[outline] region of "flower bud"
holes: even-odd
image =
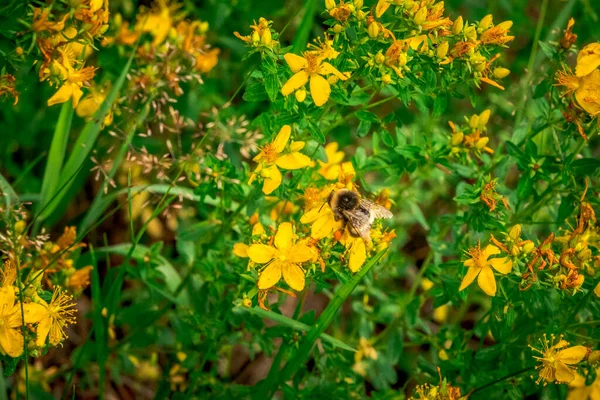
[[[254,44],[258,44],[259,43],[261,39],[259,33],[257,31],[253,31],[252,35],[251,36],[252,41]]]
[[[351,12],[353,13],[355,10],[356,9],[354,5],[353,4],[349,4],[345,6],[347,7],[347,9]]]
[[[501,79],[509,75],[511,71],[506,68],[500,67],[494,69],[493,74],[494,78],[499,79]]]
[[[259,216],[256,212],[250,217],[249,222],[250,225],[255,225],[259,220]]]
[[[438,355],[439,359],[445,361],[449,360],[449,358],[445,349],[441,349],[438,353]]]
[[[362,21],[366,18],[366,13],[363,11],[359,10],[358,12],[357,10],[356,16],[357,20]]]
[[[516,256],[518,256],[520,252],[521,249],[517,245],[513,245],[512,247],[511,245],[510,251],[511,255]]]
[[[305,89],[297,89],[295,93],[296,100],[299,102],[303,102],[306,98],[307,93]]]
[[[477,38],[477,34],[476,30],[474,26],[466,26],[468,27],[464,28],[464,34],[468,39],[472,40],[476,40]]]
[[[325,6],[327,10],[330,10],[336,7],[335,1],[333,0],[325,0]]]
[[[335,24],[333,27],[333,29],[334,33],[338,34],[342,32],[342,26],[339,24]]]
[[[452,137],[451,142],[452,146],[456,146],[462,143],[462,142],[464,138],[464,134],[461,132],[457,132],[452,135]]]
[[[497,29],[505,32],[509,31],[513,24],[513,22],[511,21],[504,21],[496,26]]]
[[[407,59],[407,53],[402,52],[398,57],[398,65],[401,67],[406,65],[408,60]]]
[[[518,241],[519,238],[521,234],[521,228],[520,224],[516,224],[518,225],[514,225],[509,231],[509,237],[514,241]]]
[[[335,85],[339,80],[339,78],[338,77],[334,75],[330,75],[327,79],[327,82],[331,85]]]
[[[484,138],[480,138],[476,143],[476,148],[480,150],[484,148],[485,148],[489,141],[489,137],[482,137]]]
[[[364,1],[362,0],[354,0],[354,5],[356,9],[359,9],[363,7],[364,3]]]
[[[525,241],[525,242],[522,246],[522,250],[525,254],[529,254],[530,252],[534,250],[535,246],[533,242],[528,240],[529,241]]]
[[[372,22],[367,28],[369,36],[374,39],[375,37],[376,39],[379,34],[379,30],[380,31],[378,24],[376,22]]]
[[[411,10],[414,6],[415,2],[414,0],[405,0],[404,3],[404,5],[407,10]]]
[[[426,21],[427,13],[427,8],[425,7],[421,7],[417,12],[414,17],[414,20],[415,24],[420,25],[421,25]]]
[[[491,112],[489,109],[485,109],[479,116],[479,126],[481,127],[485,127],[487,124],[489,120]]]
[[[261,37],[261,44],[267,46],[269,46],[272,42],[272,37],[270,29],[265,29],[262,34]]]
[[[24,54],[24,49],[20,46],[18,46],[15,50],[16,54],[19,55],[19,56]]]
[[[462,16],[459,16],[454,22],[452,26],[452,33],[455,35],[459,35],[463,30],[464,23],[463,20]]]
[[[486,30],[492,26],[493,18],[494,17],[490,14],[488,14],[480,20],[479,25],[479,32],[482,32]]]
[[[252,303],[251,299],[247,298],[244,298],[242,302],[243,306],[247,308],[251,308],[252,307]]]
[[[14,226],[14,229],[16,233],[20,235],[21,234],[23,233],[27,225],[27,223],[23,220],[19,220],[21,221],[16,222]]]
[[[259,236],[264,234],[265,232],[265,230],[263,226],[260,222],[257,222],[253,227],[252,232],[252,236]]]
[[[478,127],[479,123],[479,116],[475,114],[476,115],[472,115],[469,121],[469,126],[474,129],[475,129]]]
[[[297,152],[302,150],[305,146],[305,142],[303,141],[292,141],[290,145],[290,150],[293,152]],[[290,204],[291,206],[291,203],[287,203]]]
[[[588,361],[590,364],[594,364],[600,362],[600,350],[595,350],[591,352],[588,358]]]
[[[382,64],[385,60],[385,56],[380,52],[377,53],[375,57],[375,62],[378,64]]]
[[[449,48],[449,43],[446,41],[445,41],[439,45],[437,49],[436,54],[439,59],[444,59],[446,56],[448,52]]]
[[[387,85],[391,83],[392,79],[390,74],[384,74],[381,79],[382,79],[382,83]]]
[[[456,154],[460,152],[462,150],[458,147],[452,147],[451,149],[451,153],[454,154]]]

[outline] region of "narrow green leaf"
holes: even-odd
[[[314,17],[316,13],[317,9],[317,0],[306,0],[303,8],[305,11],[300,25],[294,37],[292,49],[292,52],[297,54],[304,50],[308,42],[310,33],[313,23]]]
[[[277,75],[275,74],[269,74],[265,76],[264,84],[265,82],[265,89],[269,98],[272,103],[276,100],[278,92],[279,92],[279,80]]]
[[[2,174],[0,174],[0,192],[4,194],[3,198],[6,205],[6,213],[9,213],[12,204],[18,203],[19,200],[17,195],[13,188],[10,184]]]
[[[308,332],[311,328],[311,327],[303,323],[274,312],[264,310],[258,307],[250,308],[239,307],[235,310],[243,310],[256,315],[262,318],[265,318],[278,323],[291,329],[304,332]],[[333,345],[342,349],[355,352],[356,349],[337,339],[322,332],[321,338]]]
[[[323,144],[325,143],[325,135],[317,125],[311,121],[308,122],[307,128],[309,132],[309,133],[318,143]]]
[[[73,178],[78,172],[87,159],[94,146],[96,140],[99,134],[102,129],[103,121],[115,102],[122,86],[130,69],[133,59],[136,53],[136,49],[134,48],[130,57],[122,70],[111,91],[94,116],[84,127],[77,139],[66,162],[64,167],[60,174],[60,179],[58,185],[58,190],[41,213],[39,218],[46,219],[53,212],[60,203],[73,182]]]
[[[43,210],[44,206],[55,196],[59,181],[61,168],[62,169],[65,156],[74,112],[71,101],[67,101],[62,105],[58,121],[55,128],[49,152],[43,179],[38,210]]]

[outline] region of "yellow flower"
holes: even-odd
[[[516,37],[506,35],[512,26],[512,21],[505,21],[484,31],[480,36],[480,43],[485,45],[486,44],[492,44],[503,45],[511,41]]]
[[[13,105],[17,105],[19,98],[19,92],[15,89],[16,78],[12,75],[8,74],[0,75],[0,97],[6,95],[11,96],[15,99]]]
[[[578,374],[575,374],[575,378],[569,383],[570,390],[567,397],[567,400],[600,400],[600,368],[596,368],[596,378],[590,385],[586,385],[586,379],[582,376]]]
[[[366,376],[366,362],[362,359],[369,358],[367,359],[377,360],[378,356],[377,352],[371,344],[366,338],[362,337],[359,340],[358,348],[354,356],[354,360],[355,362],[352,368],[356,373],[362,376]]]
[[[338,178],[340,165],[344,157],[344,151],[338,151],[338,143],[333,142],[325,145],[325,152],[327,157],[327,161],[323,162],[319,160],[320,168],[317,172],[327,180],[334,180]]]
[[[576,69],[576,76],[581,77],[591,74],[595,70],[600,66],[600,43],[592,43],[587,45],[578,53]]]
[[[349,232],[347,228],[340,239],[340,243],[342,243],[346,248],[346,253],[348,256],[348,266],[353,273],[358,271],[362,267],[365,262],[367,258],[367,246],[365,242],[361,237],[352,236]]]
[[[158,46],[166,39],[173,24],[173,13],[180,7],[177,5],[169,5],[168,0],[157,0],[155,8],[149,12],[139,14],[135,29],[136,32],[145,33],[150,33],[154,38],[151,46]]]
[[[68,13],[63,16],[60,20],[53,22],[48,21],[48,17],[50,16],[50,8],[46,8],[42,9],[38,8],[33,8],[33,23],[31,29],[35,32],[50,31],[54,32],[58,32],[64,29],[65,22],[68,16]]]
[[[214,48],[206,52],[201,53],[196,56],[196,60],[195,69],[202,73],[207,73],[211,71],[216,65],[218,61],[218,56],[220,53],[220,49]]]
[[[56,287],[49,304],[40,298],[40,303],[28,303],[23,306],[26,312],[25,319],[25,323],[38,323],[36,332],[37,336],[35,343],[38,347],[43,347],[49,335],[49,343],[54,346],[60,343],[66,336],[64,329],[66,325],[75,322],[75,312],[74,305],[71,301],[72,297],[62,291]]]
[[[73,292],[79,292],[87,287],[90,283],[90,276],[92,269],[93,271],[93,266],[90,265],[74,271],[68,278],[67,283],[67,287]]]
[[[251,25],[252,32],[250,35],[244,36],[237,32],[234,32],[234,35],[241,40],[256,47],[263,46],[271,48],[279,42],[272,39],[272,35],[270,26],[271,22],[260,16],[258,24],[255,20],[253,25]]]
[[[508,274],[512,269],[512,261],[505,257],[489,259],[492,256],[500,253],[500,249],[492,245],[488,245],[482,250],[479,244],[475,247],[469,249],[469,255],[472,257],[463,263],[468,269],[467,273],[463,279],[459,289],[460,292],[467,287],[478,277],[477,282],[481,289],[489,296],[494,296],[496,292],[496,282],[492,268],[502,274]]]
[[[2,286],[0,289],[0,352],[14,358],[18,357],[23,353],[24,339],[21,331],[22,323],[20,303],[16,300],[15,291],[13,285],[16,279],[17,272],[14,263],[10,260],[5,261],[1,276],[2,282]]]
[[[87,95],[80,101],[75,110],[78,116],[84,118],[89,118],[93,117],[104,101],[106,99],[109,86],[100,87],[92,86],[88,95]],[[107,126],[113,123],[113,112],[111,108],[105,117],[103,123]]]
[[[566,87],[565,95],[570,95],[574,93],[574,96],[579,106],[593,117],[600,114],[600,70],[597,69],[584,76],[578,77],[567,71],[562,71],[557,74],[557,85]]]
[[[305,52],[303,57],[290,53],[284,55],[285,60],[294,74],[284,85],[281,90],[282,94],[286,96],[303,87],[310,81],[310,93],[316,106],[321,106],[327,102],[331,92],[331,88],[329,82],[321,75],[333,75],[344,81],[348,78],[328,62],[324,62],[322,56],[309,52]]]
[[[279,282],[282,276],[287,284],[293,289],[297,291],[302,291],[305,286],[305,274],[300,264],[309,261],[313,256],[312,250],[307,246],[303,244],[294,244],[294,235],[291,223],[286,222],[281,224],[274,238],[274,246],[259,244],[253,244],[247,250],[247,254],[252,261],[258,264],[268,264],[260,274],[258,281],[258,288],[262,290],[271,288]]]
[[[574,365],[580,362],[586,357],[588,350],[585,346],[580,346],[566,347],[570,344],[560,336],[557,343],[549,346],[550,343],[545,335],[539,340],[542,346],[542,350],[529,346],[534,351],[541,354],[543,356],[534,356],[532,357],[542,364],[535,367],[539,370],[539,376],[536,382],[538,384],[543,380],[545,384],[549,382],[567,383],[572,382],[575,378],[575,369]],[[554,342],[555,338],[553,334],[550,339]]]
[[[291,134],[291,125],[284,125],[273,142],[264,146],[261,151],[253,160],[259,163],[257,167],[252,174],[249,181],[249,185],[260,175],[263,179],[263,193],[269,194],[279,187],[282,181],[282,175],[278,168],[289,170],[299,169],[310,165],[311,161],[307,156],[299,152],[304,146],[304,142],[293,142],[290,147],[290,152],[286,154],[282,154],[286,147]]]
[[[317,240],[331,236],[336,231],[343,229],[344,226],[342,221],[336,221],[332,209],[326,204],[326,197],[321,204],[314,207],[308,211],[301,217],[300,222],[304,224],[311,224],[311,237]]]
[[[71,99],[73,104],[73,107],[76,108],[83,94],[81,87],[95,76],[95,67],[85,67],[78,70],[74,69],[70,56],[65,52],[61,52],[61,61],[55,60],[52,62],[52,66],[65,81],[55,94],[47,101],[48,106],[63,103]]]

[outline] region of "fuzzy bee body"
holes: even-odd
[[[349,232],[354,236],[361,237],[366,241],[370,241],[370,233],[371,227],[375,219],[384,218],[390,218],[394,215],[390,211],[380,205],[364,199],[360,198],[357,192],[345,189],[333,190],[328,197],[328,203],[332,210],[336,221],[343,220],[349,228]]]

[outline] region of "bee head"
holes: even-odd
[[[338,196],[337,205],[340,208],[346,210],[351,210],[355,209],[358,204],[359,200],[358,194],[356,192],[349,190],[343,189],[338,191],[337,196]]]

